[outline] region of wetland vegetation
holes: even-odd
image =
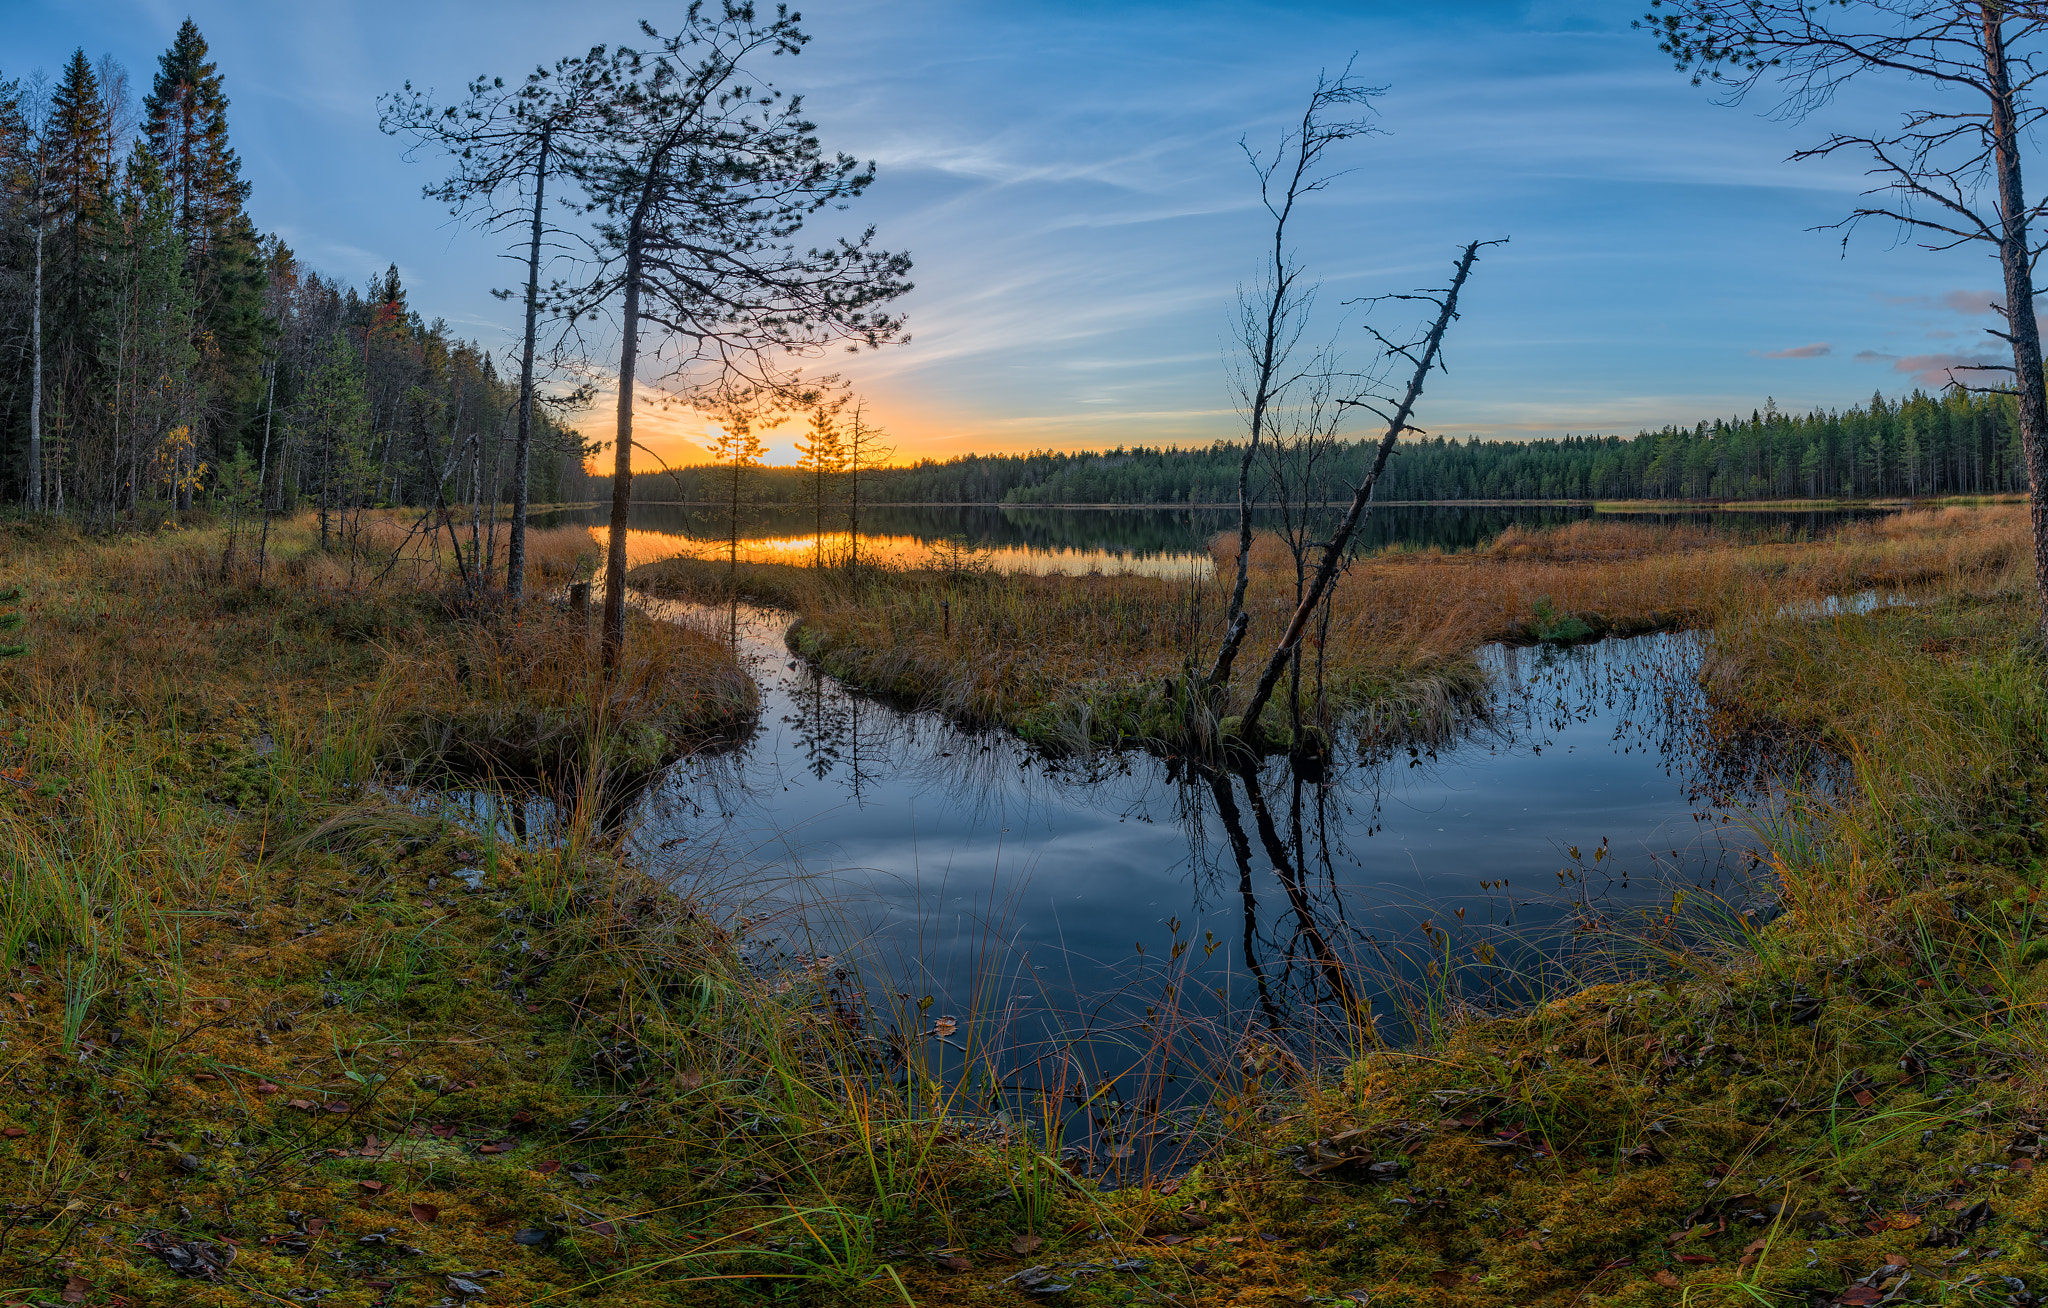
[[[1328,340],[1288,224],[1346,169],[1381,88],[1328,73],[1267,149],[1245,145],[1267,226],[1230,327],[1243,439],[1190,448],[968,456],[896,466],[868,401],[804,361],[904,342],[910,259],[858,226],[803,238],[876,181],[763,76],[811,41],[797,16],[730,2],[442,103],[407,83],[380,124],[447,154],[428,196],[507,238],[524,271],[519,376],[411,308],[395,265],[360,290],[319,276],[247,216],[221,73],[187,20],[137,112],[118,62],[74,53],[57,79],[0,80],[0,313],[19,344],[0,365],[0,633],[0,1304],[620,1305],[1323,1304],[1408,1308],[2042,1303],[2047,1298],[2048,956],[2040,893],[2048,836],[2048,407],[2033,316],[2009,314],[2013,386],[1545,442],[1427,439],[1411,422],[1486,239],[1464,244],[1448,286],[1376,296]],[[1652,26],[1699,78],[1848,66],[1760,22],[1776,7],[1697,1]],[[635,505],[636,369],[718,424],[709,468],[662,469],[679,506]],[[1970,5],[1934,49],[2002,59],[2004,27],[2048,18]],[[2012,82],[1995,71],[1985,159],[2019,189]],[[608,479],[573,419],[596,377],[618,401]],[[2024,221],[1994,238],[2018,304],[2033,294]],[[764,470],[764,432],[802,422],[801,467]],[[1061,512],[1072,503],[1150,505],[1136,528]],[[1530,508],[1375,509],[1374,501],[1545,500]],[[1773,504],[1745,519],[1701,500]],[[760,507],[782,523],[742,545]]]
[[[1503,534],[1483,556],[1386,556],[1381,642],[1462,659],[1488,637],[1528,638],[1534,597],[1607,626],[1683,621],[1710,633],[1705,679],[1722,726],[1814,740],[1849,761],[1850,785],[1799,801],[1765,843],[1780,912],[1747,918],[1695,905],[1611,915],[1603,929],[1625,945],[1599,971],[1502,1010],[1423,979],[1399,1042],[1361,1023],[1344,1042],[1291,1046],[1254,1024],[1190,1062],[1201,1106],[1174,1118],[1175,1148],[1104,1190],[1089,1169],[1085,1108],[1049,1095],[992,1105],[950,1045],[993,1059],[1000,1039],[968,1015],[897,1024],[851,1000],[843,960],[763,961],[748,942],[761,928],[618,844],[583,787],[522,833],[435,788],[418,721],[460,722],[478,704],[605,732],[615,708],[566,692],[595,654],[553,607],[514,620],[466,614],[451,560],[415,551],[374,587],[319,551],[312,522],[280,529],[274,574],[220,576],[221,527],[97,539],[23,523],[7,537],[6,575],[33,577],[7,695],[8,1124],[0,1148],[17,1174],[3,1254],[17,1297],[196,1303],[322,1292],[331,1303],[431,1302],[476,1284],[492,1302],[595,1294],[603,1303],[1009,1302],[1038,1284],[1072,1284],[1071,1301],[1525,1303],[1651,1303],[1839,1293],[1851,1274],[2008,1298],[2040,1273],[2032,1187],[2041,986],[2031,873],[2042,848],[2038,771],[2048,724],[2018,510],[1993,506],[1905,513],[1808,543],[1753,547],[1685,529],[1596,524]],[[1137,580],[877,574],[859,592],[948,651],[934,599],[951,597],[956,632],[1046,607],[1156,604],[1165,621],[1220,602],[1186,583],[1160,596]],[[633,673],[671,691],[656,720],[715,734],[746,708],[727,646],[682,626]],[[827,578],[742,569],[743,584],[820,624],[841,621]],[[586,532],[535,533],[532,590],[547,595],[595,560]],[[1050,698],[1091,684],[1091,643],[1041,682]],[[954,710],[960,663],[934,656],[934,690],[897,685]],[[1822,606],[1818,599],[1903,591],[1913,604]],[[615,755],[601,745],[578,754],[586,784]],[[889,624],[830,626],[848,650]]]

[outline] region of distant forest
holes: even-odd
[[[1632,500],[1857,498],[2007,493],[2026,490],[2027,474],[2019,450],[2015,403],[2010,395],[1955,392],[1936,397],[1917,390],[1898,402],[1875,394],[1865,407],[1800,414],[1779,413],[1774,406],[1740,417],[1640,433],[1634,437],[1593,436],[1531,441],[1428,438],[1402,442],[1375,498],[1386,501],[1614,499]],[[970,455],[863,473],[861,497],[870,502],[908,504],[1175,504],[1232,502],[1241,445],[1220,442],[1196,449],[1120,448],[1104,452]],[[638,493],[646,499],[715,500],[723,497],[716,467],[697,467],[636,478]],[[757,469],[752,498],[765,506],[803,503],[807,475],[796,469]],[[1359,441],[1334,460],[1327,500],[1349,498],[1340,478],[1364,464],[1368,445]],[[606,478],[591,482],[592,496],[606,494]]]

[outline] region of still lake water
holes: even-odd
[[[1697,679],[1703,636],[1659,634],[1562,650],[1488,647],[1489,705],[1454,742],[1374,756],[1349,743],[1321,785],[1297,779],[1284,759],[1229,777],[1197,775],[1142,753],[1051,760],[1001,733],[960,731],[935,714],[901,711],[845,689],[792,659],[781,640],[787,617],[741,608],[736,628],[763,694],[759,731],[735,750],[681,762],[644,801],[636,838],[645,853],[715,900],[748,899],[755,949],[778,967],[825,958],[848,1005],[943,1065],[986,1056],[1012,1089],[1075,1087],[1122,1075],[1147,1098],[1173,1098],[1164,1076],[1212,1079],[1254,1044],[1311,1049],[1359,1021],[1398,1041],[1432,1008],[1511,1001],[1611,962],[1615,941],[1658,936],[1677,901],[1691,924],[1771,911],[1755,856],[1785,794],[1775,752],[1719,738]],[[1030,558],[1034,570],[1191,564],[1210,525],[1183,513],[938,510],[870,520],[883,539],[979,541]],[[1382,542],[1477,547],[1511,522],[1564,522],[1574,509],[1376,510]],[[1826,529],[1841,516],[1782,513],[1689,515],[1721,531],[1798,537]],[[636,561],[700,543],[654,505],[635,529]],[[652,602],[656,610],[726,632],[729,615]]]
[[[873,507],[863,511],[860,551],[867,558],[914,566],[931,563],[937,550],[959,543],[979,548],[997,570],[1058,573],[1133,571],[1168,576],[1206,576],[1214,570],[1205,543],[1219,532],[1236,530],[1235,510],[1212,508],[1065,509],[1028,506]],[[1511,524],[1533,529],[1591,518],[1694,525],[1743,539],[1804,540],[1847,521],[1890,512],[1880,509],[1795,510],[1748,508],[1598,513],[1587,505],[1405,505],[1376,507],[1357,529],[1358,548],[1365,553],[1396,546],[1464,551],[1483,547]],[[723,558],[732,534],[727,513],[715,505],[635,503],[630,516],[629,552],[635,564],[684,553]],[[739,532],[740,558],[750,561],[810,563],[821,545],[828,553],[845,550],[844,525],[796,511],[760,510],[744,513]],[[609,520],[606,506],[535,514],[536,526],[585,525],[601,529]]]

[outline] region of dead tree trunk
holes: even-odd
[[[1394,347],[1394,351],[1415,365],[1407,388],[1388,419],[1387,429],[1376,447],[1373,464],[1357,487],[1346,514],[1326,544],[1317,571],[1265,667],[1243,717],[1245,736],[1257,740],[1259,717],[1282,673],[1289,665],[1309,619],[1340,568],[1351,537],[1367,510],[1374,488],[1400,436],[1410,428],[1408,422],[1430,372],[1435,367],[1444,336],[1457,315],[1457,299],[1481,248],[1501,242],[1473,242],[1464,247],[1452,282],[1439,303],[1439,312],[1428,334],[1416,345]]]

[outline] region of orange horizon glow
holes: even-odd
[[[1094,550],[1003,547],[980,551],[980,558],[990,570],[1001,573],[1028,573],[1039,575],[1135,574],[1182,579],[1213,576],[1213,560],[1199,554],[1140,556]],[[740,562],[809,564],[821,560],[829,565],[844,561],[850,536],[845,531],[827,534],[772,538],[743,538],[737,543]],[[720,562],[728,558],[729,543],[642,529],[628,529],[626,543],[628,569],[681,556]],[[913,536],[860,534],[860,559],[884,566],[917,569],[942,565],[941,552],[934,544]],[[606,544],[607,528],[593,524],[587,528],[600,549]]]

